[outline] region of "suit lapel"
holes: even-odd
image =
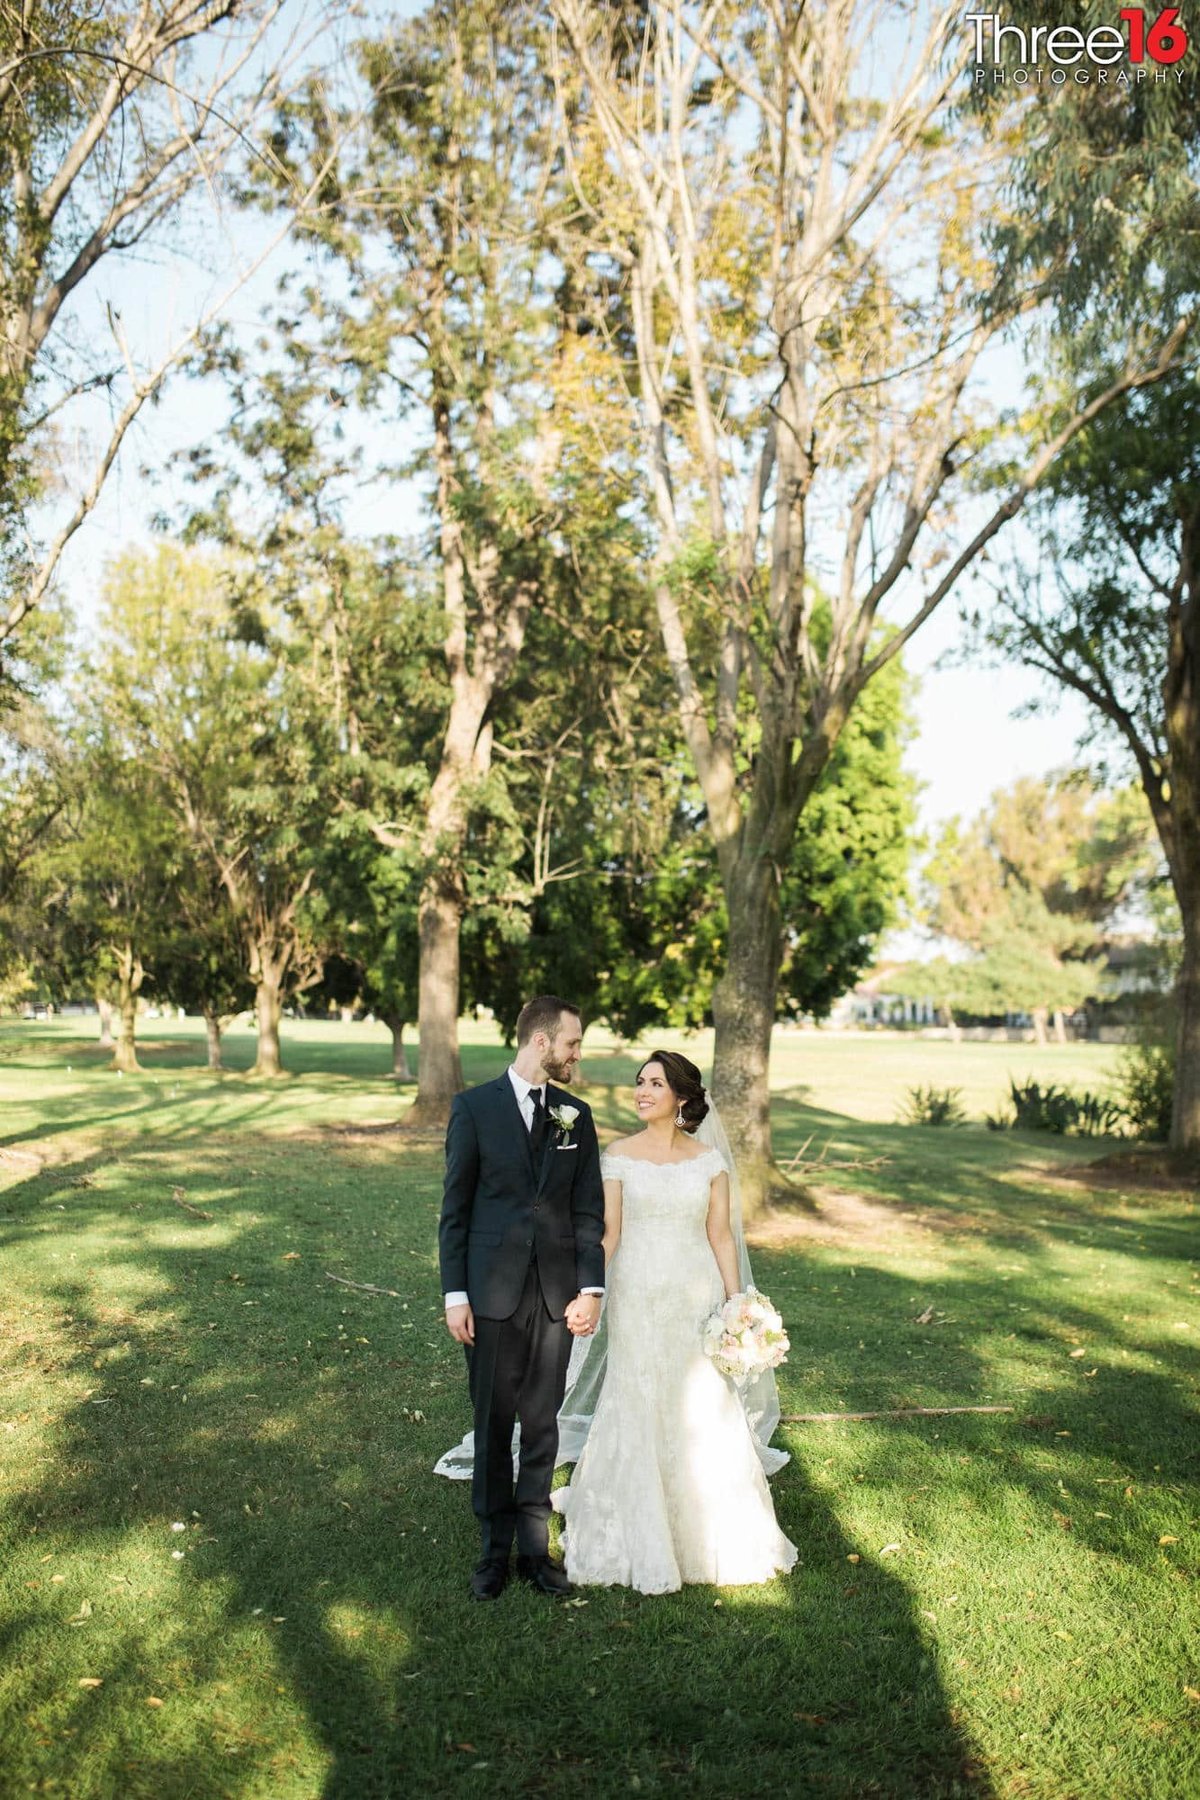
[[[531,1172],[536,1180],[538,1172],[534,1167],[534,1161],[530,1140],[530,1134],[523,1118],[514,1088],[506,1070],[495,1085],[500,1092],[499,1096],[502,1108],[510,1128],[518,1133],[524,1146],[526,1158]]]
[[[548,1125],[540,1170],[536,1171],[539,1192],[544,1183],[550,1168],[550,1160],[560,1136],[560,1128],[553,1119],[548,1117]],[[553,1089],[548,1082],[546,1088],[546,1105],[548,1115],[551,1108],[561,1105],[568,1097],[562,1091]]]

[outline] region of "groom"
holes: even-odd
[[[581,1058],[582,1020],[577,1007],[552,995],[529,1000],[517,1020],[517,1056],[501,1078],[455,1096],[447,1133],[444,1197],[438,1234],[447,1328],[465,1348],[474,1418],[473,1509],[481,1524],[482,1556],[470,1579],[475,1600],[495,1600],[507,1582],[510,1550],[516,1537],[517,1575],[548,1596],[564,1597],[572,1592],[563,1570],[548,1557],[549,1492],[558,1449],[557,1414],[562,1401],[572,1335],[588,1335],[598,1322],[604,1279],[604,1204],[596,1132],[589,1109],[564,1093]],[[512,1438],[515,1420],[521,1427],[519,1468],[514,1482]]]

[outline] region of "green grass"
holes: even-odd
[[[777,1141],[783,1156],[805,1147],[809,1200],[761,1231],[755,1275],[784,1309],[794,1344],[781,1384],[785,1412],[1010,1403],[1012,1414],[784,1427],[793,1462],[772,1484],[781,1520],[803,1558],[794,1575],[768,1588],[651,1598],[597,1591],[562,1609],[520,1590],[483,1609],[465,1597],[476,1540],[466,1492],[429,1472],[466,1423],[462,1365],[441,1324],[434,1254],[440,1155],[390,1130],[407,1102],[388,1079],[387,1034],[360,1026],[295,1026],[286,1033],[291,1075],[273,1086],[247,1082],[250,1038],[230,1034],[231,1075],[209,1076],[194,1025],[147,1023],[146,1073],[117,1079],[71,1023],[0,1027],[0,1235],[4,1267],[0,1416],[0,1794],[53,1793],[79,1800],[372,1800],[401,1795],[728,1795],[1154,1797],[1200,1792],[1197,1503],[1197,1194],[1073,1172],[1112,1145],[893,1124],[906,1085],[955,1083],[976,1117],[999,1100],[1010,1073],[1100,1087],[1112,1052],[781,1033],[775,1061]],[[626,1129],[634,1053],[601,1039],[588,1059],[589,1094],[607,1135]],[[466,1032],[470,1080],[503,1068],[505,1052],[481,1027]],[[338,1287],[326,1272],[398,1290],[397,1300]]]

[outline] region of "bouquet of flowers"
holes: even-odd
[[[786,1360],[789,1342],[781,1316],[767,1297],[751,1286],[743,1293],[732,1296],[708,1318],[703,1330],[703,1347],[721,1372],[737,1380],[750,1378],[765,1370],[777,1367]]]

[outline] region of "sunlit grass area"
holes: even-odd
[[[118,1800],[362,1800],[404,1795],[818,1794],[1174,1797],[1199,1791],[1198,1196],[1112,1158],[1121,1145],[895,1124],[906,1085],[960,1085],[976,1118],[1002,1099],[1008,1072],[1099,1088],[1115,1052],[782,1033],[774,1063],[780,1153],[803,1153],[796,1204],[757,1231],[756,1277],[785,1310],[794,1345],[780,1384],[786,1413],[995,1405],[1013,1411],[784,1426],[792,1461],[773,1484],[782,1524],[801,1550],[795,1574],[762,1590],[693,1589],[661,1600],[596,1590],[560,1609],[520,1589],[484,1609],[465,1595],[476,1539],[465,1490],[429,1473],[467,1423],[462,1362],[441,1326],[434,1253],[440,1150],[394,1129],[412,1092],[390,1081],[387,1032],[363,1025],[292,1025],[282,1083],[249,1082],[250,1035],[230,1033],[227,1075],[208,1075],[196,1025],[146,1021],[143,1075],[109,1074],[86,1021],[0,1026],[0,1230],[4,1256],[0,1469],[4,1654],[0,1672],[0,1792]],[[634,1050],[590,1039],[587,1091],[607,1136],[627,1128]],[[507,1057],[492,1033],[465,1031],[468,1078],[499,1072]],[[682,1044],[707,1069],[709,1044]]]

